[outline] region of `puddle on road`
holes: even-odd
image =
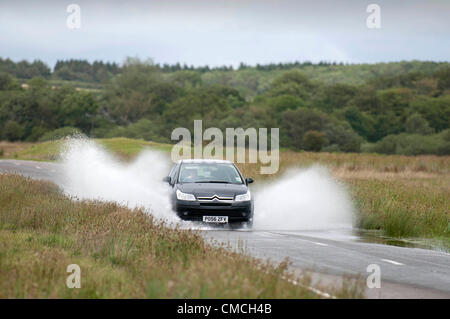
[[[450,244],[448,241],[431,239],[409,238],[401,239],[403,238],[396,238],[388,237],[383,235],[382,231],[365,230],[355,229],[352,231],[356,238],[356,241],[361,242],[382,244],[401,247],[413,248],[417,248],[440,251],[443,252],[450,253]]]
[[[222,231],[224,236],[231,233],[235,235],[242,232],[247,233],[250,237],[252,233],[264,234],[267,237],[279,238],[285,236],[293,236],[306,237],[320,239],[319,238],[336,241],[348,241],[379,244],[409,248],[417,248],[450,253],[450,241],[440,239],[418,238],[396,238],[385,236],[381,230],[373,230],[353,229],[349,228],[343,229],[311,230],[285,230],[263,229],[243,229],[230,227],[227,225],[203,225],[200,223],[195,225],[194,229],[206,232],[214,232],[217,237]]]
[[[445,240],[433,239],[411,238],[396,238],[385,236],[382,231],[374,230],[350,229],[307,230],[290,230],[252,229],[234,229],[220,225],[222,227],[199,227],[198,230],[209,232],[219,232],[224,231],[224,233],[233,232],[249,232],[250,237],[252,233],[265,233],[268,237],[291,236],[295,236],[317,238],[339,241],[349,241],[365,243],[370,243],[387,245],[400,247],[424,249],[450,253],[450,242]]]

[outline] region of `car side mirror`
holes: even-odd
[[[251,178],[249,177],[245,179],[246,183],[246,185],[247,185],[254,182],[255,181]]]
[[[171,177],[169,176],[167,176],[163,178],[163,182],[166,182],[170,184],[171,182]]]

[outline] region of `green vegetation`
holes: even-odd
[[[450,86],[450,67],[448,63],[421,62],[417,61],[406,62],[352,65],[332,63],[300,63],[247,66],[242,64],[237,70],[227,67],[216,68],[160,65],[129,57],[122,66],[100,62],[89,63],[81,60],[58,61],[53,73],[40,61],[15,63],[10,60],[0,59],[0,139],[12,141],[37,141],[59,134],[62,128],[73,127],[91,137],[102,138],[125,137],[172,144],[169,136],[175,127],[192,128],[194,119],[202,119],[204,127],[217,127],[221,129],[228,127],[280,127],[280,142],[282,147],[298,150],[341,152],[370,152],[413,155],[422,154],[450,155]]]
[[[61,151],[62,141],[52,141],[51,142],[47,142],[32,144],[28,143],[24,144],[2,143],[7,150],[8,151],[4,154],[4,158],[11,158],[23,160],[46,161],[54,161],[58,159]]]
[[[110,151],[122,158],[128,159],[132,159],[138,155],[143,149],[150,148],[162,151],[170,151],[172,146],[173,145],[151,142],[152,141],[136,140],[125,138],[113,138],[111,139],[97,139],[96,141]]]
[[[11,158],[24,160],[47,161],[54,161],[58,159],[64,143],[63,140],[57,140],[51,141],[23,145],[19,143],[0,143],[0,146],[8,150],[4,155],[4,158]],[[126,160],[130,160],[137,156],[140,152],[146,148],[150,148],[162,151],[170,151],[172,146],[173,145],[167,144],[157,143],[149,141],[124,138],[113,138],[109,139],[96,139],[95,141],[120,158]]]
[[[82,133],[79,129],[72,127],[61,127],[63,128],[56,129],[52,131],[46,133],[39,138],[39,141],[47,141],[58,140],[69,136],[73,136],[82,134]]]
[[[349,183],[352,187],[355,201],[358,205],[359,211],[357,226],[364,229],[382,229],[385,235],[393,237],[426,237],[440,239],[446,242],[445,245],[450,249],[450,216],[448,212],[450,192],[450,185],[447,175],[444,179],[439,177],[429,178],[417,178],[413,176],[407,179],[387,179],[383,180],[377,179],[350,180]]]
[[[31,180],[15,175],[0,174],[0,279],[0,298],[319,298],[306,287],[311,283],[308,277],[298,278],[299,284],[292,284],[293,274],[287,270],[288,262],[284,262],[277,266],[224,248],[213,247],[207,244],[197,232],[169,227],[140,210],[131,210],[112,203],[74,201],[62,194],[54,184]],[[319,287],[336,296],[345,298],[360,297],[364,286],[359,281],[346,278],[341,288]],[[71,264],[78,264],[81,269],[81,289],[70,289],[66,288],[67,268]]]
[[[431,135],[409,134],[404,133],[396,135],[389,135],[385,137],[380,141],[372,145],[366,145],[366,151],[371,152],[387,154],[395,154],[414,155],[429,154],[446,155],[450,154],[450,130],[446,130],[439,134]]]

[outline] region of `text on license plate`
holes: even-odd
[[[210,223],[228,223],[228,216],[203,216],[203,222]]]

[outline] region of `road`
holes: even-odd
[[[381,278],[381,288],[366,289],[366,296],[370,298],[450,298],[450,254],[445,252],[418,248],[409,248],[364,242],[350,230],[284,231],[262,230],[248,231],[217,228],[202,231],[203,236],[215,244],[227,244],[232,248],[239,249],[243,247],[245,251],[257,257],[268,258],[275,262],[280,262],[288,257],[294,271],[312,269],[314,282],[319,281],[323,284],[338,284],[342,275],[360,275],[364,280],[371,274],[367,270],[368,266],[374,264],[380,266]],[[0,160],[0,172],[15,173],[34,178],[52,181],[65,188],[61,165],[54,163],[12,160]]]

